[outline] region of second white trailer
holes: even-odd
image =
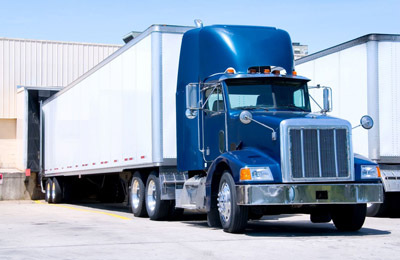
[[[359,125],[359,118],[367,114],[373,118],[375,125],[370,131],[363,131],[359,129],[353,129],[353,145],[355,152],[370,158],[380,164],[382,179],[386,193],[386,203],[378,204],[369,209],[371,215],[378,215],[399,204],[397,195],[400,190],[400,101],[400,54],[400,35],[376,34],[370,34],[308,56],[296,61],[296,69],[299,73],[312,79],[310,85],[317,85],[330,86],[333,90],[333,108],[332,115],[346,119],[351,122],[353,126]]]

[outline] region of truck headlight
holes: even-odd
[[[272,173],[269,167],[245,167],[247,168],[242,168],[240,171],[240,181],[263,181],[267,180],[272,181],[273,179]]]
[[[380,178],[381,176],[379,166],[371,165],[362,165],[361,168],[361,178],[363,179]]]

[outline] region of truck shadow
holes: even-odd
[[[295,215],[283,215],[271,215],[265,216],[260,220],[250,220],[247,225],[245,231],[241,234],[254,237],[301,237],[324,236],[328,236],[332,237],[339,236],[355,236],[353,237],[367,236],[388,235],[392,232],[370,228],[365,226],[360,230],[356,232],[339,232],[334,226],[332,222],[328,223],[313,223],[308,220],[302,219],[294,219]],[[208,227],[206,214],[194,212],[185,212],[183,215],[173,219],[169,219],[165,221],[179,222],[198,228],[202,228],[213,229]],[[109,210],[117,212],[129,213],[130,210],[126,203],[98,203],[91,201],[81,201],[72,204],[101,210]],[[399,218],[398,214],[397,216],[389,216],[392,218]]]
[[[106,210],[118,212],[128,213],[130,212],[129,205],[128,207],[126,203],[104,203],[89,201],[81,201],[77,202],[73,202],[71,205],[81,206],[90,208],[102,210]]]
[[[328,223],[314,223],[304,220],[296,220],[292,219],[286,220],[288,218],[292,218],[294,215],[281,215],[277,216],[265,216],[260,220],[250,220],[247,225],[245,231],[241,234],[243,235],[255,237],[302,237],[325,236],[333,237],[338,236],[351,236],[355,237],[366,236],[388,235],[392,233],[385,230],[381,230],[365,227],[356,232],[339,232],[334,226],[332,222]],[[184,223],[201,228],[209,228],[206,221],[202,222],[183,221]]]
[[[312,223],[309,221],[284,221],[274,222],[266,221],[260,220],[262,221],[253,221],[249,222],[244,233],[245,235],[257,237],[264,236],[286,237],[290,237],[331,236],[361,236],[384,235],[388,235],[392,233],[388,231],[373,229],[365,227],[360,230],[356,232],[341,232],[336,229],[332,223]]]

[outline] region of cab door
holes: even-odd
[[[219,84],[207,88],[204,92],[203,97],[205,101],[203,112],[203,124],[204,158],[207,162],[211,162],[226,150],[225,143],[225,139],[226,131],[225,127],[226,117],[226,107],[223,92],[222,86]]]

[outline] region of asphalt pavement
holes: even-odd
[[[221,229],[209,228],[204,215],[187,213],[182,219],[174,221],[152,221],[146,218],[135,218],[126,207],[116,204],[48,204],[43,201],[0,201],[0,260],[17,259],[145,259],[290,259],[400,259],[400,218],[367,218],[363,228],[359,232],[345,233],[337,231],[332,223],[316,224],[310,223],[308,215],[290,215],[264,216],[262,220],[249,222],[244,234],[233,234],[225,233]]]

